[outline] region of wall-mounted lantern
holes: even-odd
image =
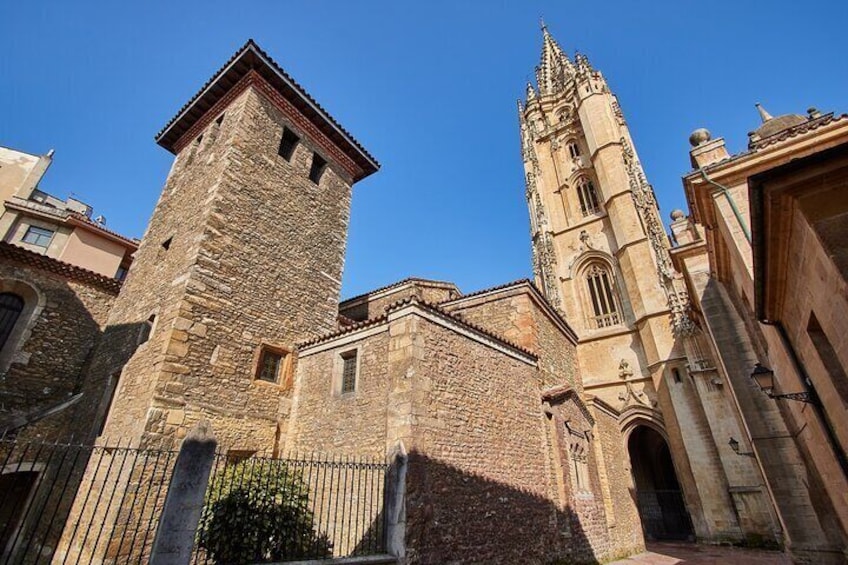
[[[754,368],[750,376],[758,386],[769,398],[776,399],[785,399],[799,401],[809,403],[813,402],[810,392],[802,392],[782,394],[774,394],[774,371],[769,368],[757,363]]]
[[[728,443],[731,448],[737,455],[746,456],[754,456],[753,452],[740,452],[739,447],[740,443],[731,436]]]

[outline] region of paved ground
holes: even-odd
[[[667,542],[663,543],[651,543],[647,545],[648,552],[608,564],[610,565],[718,565],[738,563],[748,565],[789,565],[792,561],[784,554],[779,552],[692,544],[688,543],[680,543]]]

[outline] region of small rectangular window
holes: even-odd
[[[325,169],[327,162],[321,156],[314,152],[310,171],[309,178],[313,183],[318,184]]]
[[[343,363],[342,372],[341,393],[343,394],[355,392],[356,386],[357,360],[357,353],[355,350],[342,354],[342,361]]]
[[[48,247],[55,232],[51,230],[34,226],[30,226],[26,232],[22,240],[23,242],[42,247]]]
[[[114,278],[119,281],[123,281],[126,277],[128,270],[128,268],[123,266],[119,266]]]
[[[273,383],[278,383],[284,356],[281,352],[263,347],[260,354],[259,365],[258,364],[256,379]]]
[[[288,161],[290,161],[296,147],[299,141],[299,137],[293,132],[287,128],[284,129],[278,152],[278,154]]]

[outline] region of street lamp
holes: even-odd
[[[728,443],[732,450],[738,455],[753,456],[753,452],[739,452],[739,443],[736,439],[731,436]]]
[[[782,394],[774,394],[774,371],[769,368],[764,366],[757,362],[750,376],[758,386],[769,398],[776,399],[785,399],[798,401],[808,403],[813,403],[810,392],[802,392]]]

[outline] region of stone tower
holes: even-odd
[[[277,448],[286,430],[295,343],[335,328],[345,249],[352,184],[379,169],[375,159],[262,50],[249,40],[178,113],[157,137],[157,143],[177,156],[121,293],[110,316],[107,332],[91,363],[93,376],[112,382],[111,399],[104,399],[101,413],[109,412],[102,435],[108,439],[128,438],[134,443],[166,443],[179,438],[199,419],[209,419],[221,445],[256,450]]]
[[[708,346],[690,309],[682,278],[674,269],[669,256],[669,241],[659,217],[655,195],[644,174],[619,103],[602,74],[582,55],[569,59],[544,26],[541,64],[536,70],[537,85],[527,84],[526,101],[519,102],[520,134],[530,216],[535,280],[552,304],[562,312],[579,334],[578,359],[586,392],[615,409],[630,449],[633,482],[647,536],[692,536],[711,540],[739,539],[751,532],[768,537],[774,535],[768,501],[764,495],[752,502],[733,500],[732,484],[761,485],[763,480],[754,464],[724,453],[728,436],[741,437],[741,424],[729,397],[711,394],[721,387]],[[651,515],[660,512],[671,522],[688,513],[693,525],[675,532],[651,531]],[[677,492],[680,504],[658,498],[658,492]]]

